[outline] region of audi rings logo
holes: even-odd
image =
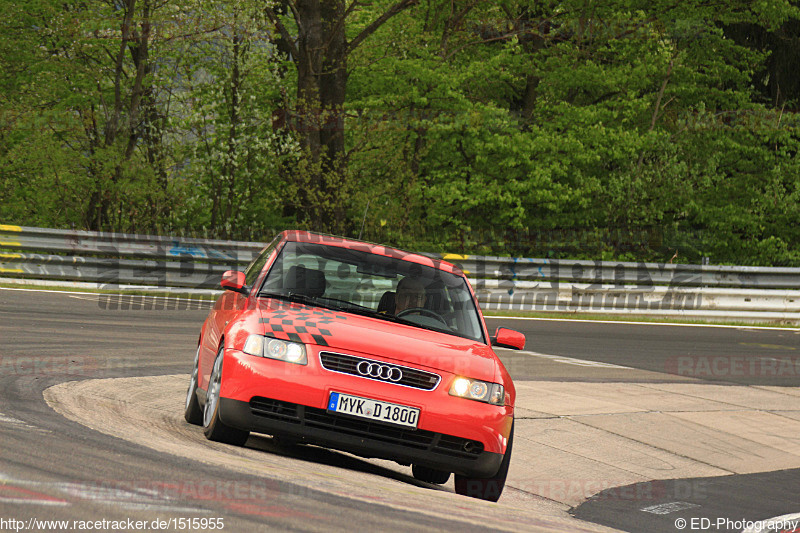
[[[356,367],[357,372],[363,376],[378,379],[385,380],[393,382],[397,382],[401,380],[403,375],[402,371],[397,367],[364,361],[360,361]]]

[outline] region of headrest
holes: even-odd
[[[396,305],[395,296],[395,292],[391,291],[386,291],[382,296],[379,302],[377,309],[378,312],[385,312],[394,313]]]
[[[310,297],[318,297],[323,295],[326,289],[326,281],[324,273],[320,270],[310,269],[300,265],[290,267],[284,280],[284,289]]]

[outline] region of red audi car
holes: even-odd
[[[225,289],[203,324],[185,404],[185,419],[202,426],[207,439],[243,446],[250,432],[266,433],[283,442],[311,444],[346,451],[360,456],[389,459],[411,467],[415,479],[443,485],[454,472],[456,493],[496,502],[504,487],[512,451],[515,391],[510,375],[492,349],[492,345],[520,349],[524,347],[524,335],[501,327],[490,337],[468,279],[455,265],[425,256],[358,241],[299,231],[286,231],[277,236],[243,272],[226,271],[220,285]]]

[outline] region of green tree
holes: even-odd
[[[129,220],[156,219],[160,214],[151,194],[157,181],[164,188],[164,169],[158,137],[148,134],[156,125],[156,88],[151,84],[153,23],[163,5],[156,6],[151,0],[128,0],[119,4],[96,1],[78,4],[63,4],[46,0],[23,0],[12,5],[27,16],[3,19],[4,28],[14,28],[6,45],[10,48],[35,42],[36,46],[26,52],[6,57],[10,70],[19,72],[8,94],[7,109],[15,109],[19,113],[12,126],[14,133],[3,163],[9,172],[6,183],[8,194],[23,200],[33,186],[51,199],[50,207],[63,208],[66,220],[90,229],[109,229],[122,227]],[[36,212],[42,207],[34,203],[22,209]],[[13,10],[10,17],[20,14]]]
[[[292,184],[281,181],[280,168],[299,151],[297,143],[289,136],[273,131],[273,111],[282,103],[280,62],[269,36],[270,27],[260,2],[231,2],[215,0],[204,0],[195,5],[181,7],[187,17],[194,13],[215,14],[197,27],[214,29],[201,32],[171,53],[180,83],[173,95],[172,114],[177,130],[183,132],[182,165],[176,176],[189,188],[185,217],[214,235],[221,237],[265,239],[270,230],[287,222],[283,218],[283,195]]]
[[[368,5],[354,0],[349,5],[343,0],[286,0],[273,7],[267,7],[266,11],[281,36],[279,47],[289,53],[296,75],[296,97],[293,110],[287,109],[291,117],[290,123],[297,133],[304,156],[297,168],[297,199],[299,211],[311,227],[325,231],[346,232],[349,226],[347,215],[347,194],[351,189],[347,183],[344,110],[349,74],[348,59],[371,35],[388,21],[414,4],[417,0],[380,1]]]
[[[132,231],[206,231],[218,237],[263,239],[272,227],[295,225],[435,251],[610,259],[700,261],[800,265],[797,85],[792,60],[800,17],[795,0],[717,2],[652,0],[563,1],[501,0],[381,0],[373,3],[351,2],[191,0],[183,3],[137,0],[60,3],[50,0],[18,0],[0,15],[0,134],[0,217],[4,222]]]
[[[755,19],[771,25],[791,14],[784,1],[755,6],[742,1],[721,12],[714,2],[696,2],[691,4],[610,2],[599,4],[581,1],[544,4],[528,2],[470,3],[448,13],[447,4],[430,1],[424,17],[395,23],[389,35],[408,34],[391,59],[381,59],[381,51],[391,48],[389,40],[363,60],[374,65],[353,102],[383,110],[388,117],[407,110],[409,119],[400,121],[400,126],[352,143],[365,143],[363,173],[376,169],[385,184],[372,224],[378,235],[408,234],[410,220],[415,222],[413,241],[436,232],[445,239],[455,235],[473,251],[483,241],[487,250],[544,255],[563,252],[592,258],[667,259],[674,251],[673,233],[686,233],[684,253],[693,261],[709,251],[708,242],[731,243],[732,213],[721,212],[720,224],[707,225],[717,203],[733,208],[754,229],[764,220],[747,205],[719,193],[728,184],[761,198],[770,174],[793,166],[793,135],[788,131],[767,135],[745,124],[734,127],[718,120],[712,129],[694,127],[708,112],[713,117],[731,110],[762,113],[766,110],[752,101],[751,76],[765,55],[740,46],[725,36],[723,28],[738,21]],[[584,236],[577,242],[552,251],[529,237],[544,229]],[[736,248],[727,243],[723,257],[746,256],[747,242]],[[798,189],[784,178],[777,190],[788,200]],[[655,234],[653,242],[629,242],[637,236]],[[610,232],[622,238],[602,240]],[[780,138],[777,151],[771,138]]]

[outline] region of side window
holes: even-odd
[[[247,268],[245,272],[245,282],[248,287],[252,287],[259,275],[271,253],[275,248],[278,242],[274,241],[265,248]]]

